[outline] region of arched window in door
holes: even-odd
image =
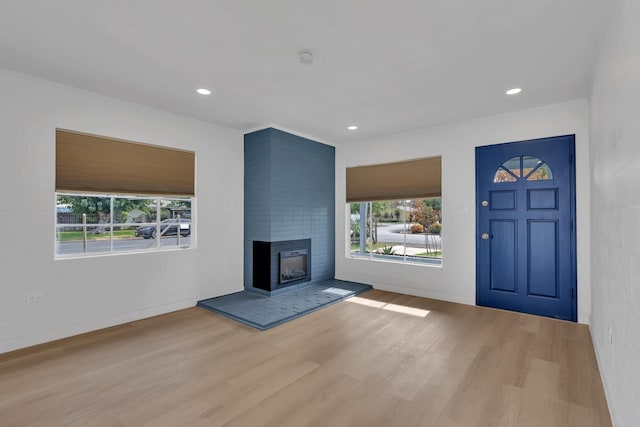
[[[517,156],[506,161],[496,170],[493,181],[494,183],[511,182],[515,182],[519,180],[535,181],[542,180],[553,180],[553,174],[551,169],[546,162],[538,158],[530,156]]]

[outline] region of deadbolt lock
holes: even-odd
[[[481,204],[483,207],[487,207],[489,204],[487,200],[483,200],[481,203]]]

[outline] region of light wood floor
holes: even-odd
[[[7,426],[294,426],[546,426],[611,426],[588,328],[578,324],[371,290],[354,299],[340,303],[262,333],[198,308],[190,309],[0,356],[0,426]]]

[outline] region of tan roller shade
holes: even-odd
[[[441,196],[441,157],[433,157],[386,164],[352,167],[346,168],[346,202],[357,202],[383,200],[391,200],[436,197]]]
[[[56,129],[56,191],[87,192],[97,192],[115,194],[144,194],[194,196],[194,186],[195,152],[186,151],[144,144],[59,129]]]

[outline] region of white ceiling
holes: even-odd
[[[82,0],[0,0],[0,66],[95,92],[246,131],[271,125],[334,143],[422,128],[437,124],[485,116],[588,96],[589,82],[606,13],[614,1],[600,0],[123,0],[93,1]],[[297,53],[305,48],[313,50],[314,62],[309,66],[298,64]],[[520,85],[524,92],[517,97],[505,97],[505,89]],[[210,88],[215,94],[206,98],[194,93],[198,87]],[[361,129],[352,133],[345,128],[356,123]]]

